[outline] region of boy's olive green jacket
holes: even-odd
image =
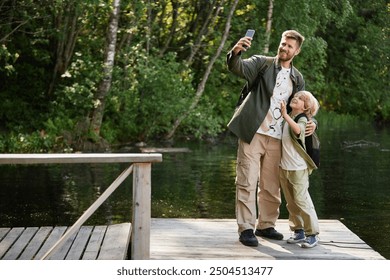
[[[227,65],[229,70],[236,75],[247,80],[247,88],[251,90],[240,106],[236,109],[232,118],[228,124],[228,128],[238,137],[245,142],[249,144],[266,116],[270,106],[270,100],[272,96],[276,81],[277,74],[281,70],[281,66],[276,57],[273,60],[272,64],[262,73],[263,66],[267,60],[266,56],[259,55],[255,55],[247,59],[242,59],[241,54],[237,55],[230,51],[227,55]],[[293,90],[288,103],[289,104],[291,99],[296,92],[304,90],[305,84],[302,74],[292,65],[290,75],[293,86]],[[290,109],[289,105],[288,110]]]
[[[307,118],[305,117],[300,117],[297,122],[300,127],[301,132],[299,135],[295,135],[290,126],[289,125],[289,130],[290,136],[292,140],[293,145],[296,150],[306,162],[309,175],[311,174],[313,170],[318,169],[318,168],[312,159],[306,151],[305,135],[305,131],[307,123]],[[295,120],[295,116],[292,116],[290,112],[290,116]],[[300,140],[300,143],[297,141]],[[285,122],[284,120],[283,123]]]

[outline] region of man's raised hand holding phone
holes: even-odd
[[[233,48],[233,52],[237,55],[238,54],[242,51],[246,51],[250,48],[251,44],[251,39],[252,41],[255,32],[256,31],[252,29],[248,29],[244,37],[239,40]]]

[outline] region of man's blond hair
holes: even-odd
[[[290,38],[296,40],[298,44],[298,46],[300,49],[305,39],[303,35],[302,35],[298,32],[295,30],[287,30],[282,33],[282,37]]]

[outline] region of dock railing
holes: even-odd
[[[131,235],[131,259],[136,260],[150,259],[150,235],[151,213],[151,165],[155,162],[162,162],[162,155],[157,153],[150,154],[142,153],[75,153],[73,154],[0,154],[0,164],[65,164],[88,163],[131,163],[130,167],[124,170],[110,186],[103,193],[66,232],[48,252],[44,255],[42,259],[46,259],[58,248],[73,234],[78,231],[81,226],[129,175],[133,172],[133,193],[132,212]]]

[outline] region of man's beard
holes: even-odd
[[[288,61],[290,60],[295,56],[293,55],[290,56],[286,54],[286,52],[282,51],[279,50],[278,55],[278,59],[281,61]],[[282,53],[283,54],[287,55],[285,57],[281,57]]]

